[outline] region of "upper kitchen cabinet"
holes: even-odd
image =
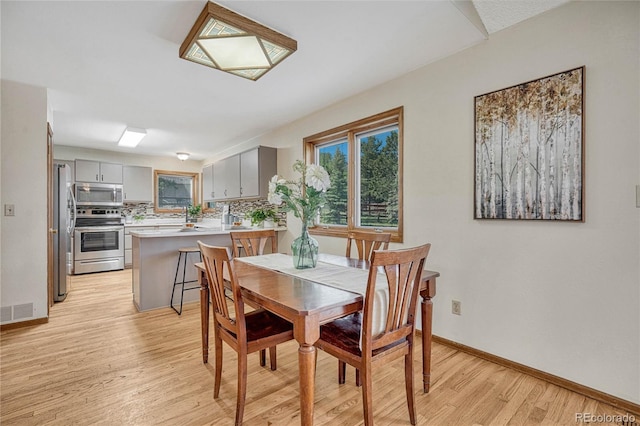
[[[268,183],[272,176],[277,173],[277,152],[276,148],[262,147],[257,148],[240,154],[240,181],[241,185],[240,192],[241,197],[259,197],[266,198],[268,194]]]
[[[106,183],[123,184],[123,164],[107,163],[89,160],[75,160],[75,182],[95,182]]]
[[[153,172],[151,167],[131,166],[123,166],[123,176],[124,202],[153,202]]]
[[[268,147],[259,147],[225,159],[203,168],[203,196],[205,201],[218,201],[245,198],[266,198],[268,194],[268,183],[270,179],[277,171],[277,149]]]
[[[202,198],[205,202],[214,200],[213,174],[213,164],[210,164],[203,167],[202,172]]]
[[[216,200],[235,199],[240,197],[240,156],[236,155],[214,163],[213,171],[213,184],[214,194],[213,199]]]

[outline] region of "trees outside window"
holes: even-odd
[[[376,230],[392,233],[392,241],[402,242],[402,107],[305,138],[304,143],[306,162],[323,165],[331,177],[331,187],[328,191],[326,205],[321,209],[317,222],[318,226],[311,231],[315,234],[343,236],[351,229]]]
[[[326,203],[320,213],[320,223],[347,226],[348,194],[348,142],[342,140],[337,142],[324,145],[318,147],[319,159],[318,163],[326,169],[331,179],[331,186],[327,192]]]
[[[197,173],[193,173],[166,171],[154,170],[155,195],[155,212],[171,212],[182,211],[188,206],[197,204],[196,192],[197,184]]]

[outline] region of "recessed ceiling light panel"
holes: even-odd
[[[138,128],[127,127],[120,138],[118,144],[119,146],[128,147],[136,147],[141,140],[146,136],[146,130]]]
[[[252,80],[256,80],[297,50],[297,42],[292,39],[249,19],[212,2],[208,2],[203,10],[180,48],[180,57],[194,62],[234,74]]]

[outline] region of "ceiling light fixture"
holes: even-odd
[[[178,152],[177,154],[177,158],[182,161],[184,161],[188,159],[190,155],[189,153],[183,152]]]
[[[224,71],[252,80],[257,80],[291,54],[297,50],[297,42],[292,39],[258,23],[214,3],[209,0],[186,38],[180,47],[179,54],[181,58]]]
[[[133,147],[137,146],[140,141],[146,136],[146,130],[144,129],[127,127],[120,138],[118,144],[119,146],[128,147]]]

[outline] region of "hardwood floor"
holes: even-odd
[[[0,421],[1,425],[208,425],[233,425],[236,393],[236,360],[234,351],[225,346],[220,399],[213,400],[214,371],[212,366],[201,362],[199,304],[187,304],[179,317],[170,307],[138,314],[131,300],[131,271],[125,271],[75,276],[67,300],[52,306],[49,323],[1,332]],[[614,408],[542,381],[440,344],[433,344],[432,389],[426,396],[421,389],[421,358],[416,354],[414,367],[418,425],[576,424],[576,413],[622,416],[626,414]],[[278,371],[259,366],[257,353],[249,361],[248,389],[244,425],[299,425],[297,343],[290,342],[278,347]],[[363,425],[361,392],[354,384],[354,369],[348,368],[346,385],[337,385],[337,361],[319,350],[315,396],[315,425]],[[375,422],[379,425],[409,425],[404,389],[403,361],[398,360],[374,371],[373,396]]]

